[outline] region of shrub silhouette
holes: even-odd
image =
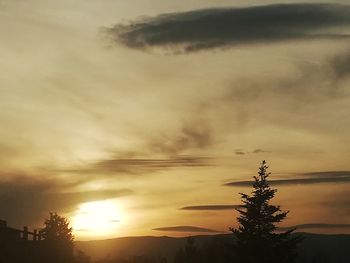
[[[50,213],[49,218],[45,220],[44,224],[45,226],[40,232],[42,239],[41,245],[42,251],[41,259],[44,263],[44,260],[49,260],[46,262],[62,262],[69,263],[75,261],[74,256],[74,246],[73,242],[74,238],[72,233],[72,229],[69,225],[69,221],[65,218],[60,216],[55,213]]]

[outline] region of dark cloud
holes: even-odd
[[[68,189],[67,185],[60,182],[47,179],[45,181],[41,181],[26,177],[21,177],[8,181],[4,181],[0,182],[0,218],[6,219],[12,226],[20,226],[40,223],[47,216],[49,211],[55,211],[60,213],[65,212],[69,212],[76,208],[78,204],[84,202],[95,201],[118,197],[131,194],[132,192],[127,189],[103,190],[74,192]]]
[[[304,173],[303,176],[307,176],[320,177],[320,178],[325,177],[350,177],[350,171],[327,171],[323,172],[314,172]]]
[[[113,174],[137,174],[169,169],[185,167],[204,167],[212,165],[212,158],[208,157],[198,156],[177,156],[173,157],[169,157],[156,159],[152,158],[117,158],[119,157],[99,161],[86,167],[77,168],[68,170],[64,170],[67,172],[85,174],[100,174],[106,175]]]
[[[209,126],[208,121],[200,120],[197,119],[189,123],[183,123],[181,129],[174,134],[168,135],[164,135],[156,138],[152,138],[149,143],[148,148],[153,152],[171,155],[180,154],[184,151],[191,149],[202,149],[207,147],[213,144],[214,140],[211,129]]]
[[[222,233],[222,231],[219,231],[206,228],[199,227],[193,226],[175,226],[171,227],[164,227],[152,229],[156,231],[175,232],[190,232],[211,233]]]
[[[131,167],[139,167],[142,169],[159,169],[179,167],[203,166],[207,166],[209,158],[205,157],[184,156],[182,157],[177,156],[173,158],[157,159],[114,159],[104,160],[97,163],[94,166],[96,169],[114,172],[115,171],[124,171]]]
[[[235,149],[235,154],[238,155],[245,155],[246,153],[239,149],[237,149],[236,151]]]
[[[350,228],[350,224],[334,224],[316,223],[310,223],[308,224],[301,224],[293,226],[287,227],[280,227],[277,229],[281,230],[296,229],[298,230],[303,229],[337,229],[342,228],[342,229],[346,228]]]
[[[198,211],[204,211],[227,210],[231,210],[242,207],[240,206],[242,205],[200,205],[196,206],[188,206],[180,208],[180,210]]]
[[[266,43],[287,40],[344,37],[349,36],[339,32],[336,28],[350,25],[350,6],[333,4],[276,4],[271,5],[236,8],[224,8],[197,10],[188,12],[164,14],[150,18],[143,18],[137,21],[133,21],[128,24],[119,24],[107,29],[107,33],[111,36],[114,41],[135,49],[145,49],[151,47],[160,47],[183,52],[190,52],[207,49],[250,43]]]
[[[350,51],[342,53],[341,53],[333,58],[330,62],[330,66],[331,66],[334,72],[336,78],[341,79],[345,78],[350,76]]]
[[[331,171],[327,172],[318,172],[306,173],[297,177],[298,178],[287,179],[271,180],[269,181],[270,185],[275,186],[291,185],[306,184],[332,183],[345,183],[350,182],[350,171]],[[230,182],[223,185],[230,186],[251,186],[253,182],[252,180],[250,181],[240,181]]]
[[[270,153],[270,151],[268,151],[261,149],[256,149],[250,152],[248,151],[244,151],[240,149],[236,149],[234,153],[237,155],[255,154],[266,153]]]
[[[120,174],[141,174],[177,168],[190,167],[194,168],[212,166],[214,165],[214,158],[206,156],[202,156],[193,154],[187,154],[188,152],[195,151],[199,149],[204,149],[212,145],[214,141],[211,128],[209,126],[208,121],[196,118],[190,122],[184,122],[178,130],[171,132],[148,137],[145,138],[145,143],[134,150],[127,152],[112,152],[111,157],[87,164],[80,167],[76,167],[60,170],[60,172],[77,173],[84,176],[81,177],[82,181],[92,177],[96,174],[100,176],[106,176]]]
[[[269,183],[273,186],[293,185],[304,184],[314,184],[325,183],[350,182],[350,177],[338,177],[340,178],[335,177],[335,178],[331,177],[325,178],[315,178],[295,179],[288,179],[274,180],[270,180]],[[224,185],[231,186],[250,186],[252,185],[252,181],[239,181],[235,182],[231,182]]]

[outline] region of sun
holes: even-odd
[[[111,201],[95,201],[93,202],[82,203],[77,210],[72,218],[72,225],[74,233],[80,236],[104,236],[113,234],[117,229],[121,221],[121,216],[120,207],[115,202]]]

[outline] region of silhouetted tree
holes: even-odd
[[[270,188],[267,179],[270,174],[267,171],[268,167],[266,161],[262,161],[261,165],[259,169],[258,176],[254,176],[253,189],[251,195],[240,193],[243,204],[241,208],[236,210],[240,213],[238,219],[239,225],[238,229],[229,228],[236,236],[235,249],[238,262],[253,263],[289,263],[294,262],[296,255],[296,246],[302,239],[297,236],[291,236],[294,229],[280,233],[276,233],[277,227],[275,225],[285,219],[289,211],[281,211],[280,206],[271,205],[270,200],[274,197],[277,190]]]
[[[200,252],[197,248],[195,243],[195,239],[191,236],[187,238],[185,247],[180,249],[175,255],[173,263],[193,263],[202,262],[200,258]]]
[[[72,232],[72,227],[69,226],[69,221],[65,218],[60,216],[56,213],[50,213],[50,218],[46,219],[44,223],[45,227],[40,231],[41,236],[44,240],[51,241],[63,241],[67,243],[68,245],[73,246],[73,242],[74,238]]]
[[[222,263],[230,263],[234,262],[232,258],[232,252],[231,247],[232,249],[231,235],[221,235],[219,236],[214,236],[205,242],[199,251],[201,259],[199,262],[202,263],[211,263],[215,262]]]
[[[173,263],[181,263],[185,262],[186,255],[183,248],[182,248],[178,250],[174,257]]]
[[[74,249],[72,229],[69,225],[69,221],[65,218],[60,216],[56,213],[50,213],[50,217],[44,221],[44,228],[40,232],[41,236],[43,239],[42,243],[43,251],[43,260],[50,259],[50,260],[46,262],[63,262],[67,263],[74,262],[74,254],[73,256]]]
[[[186,259],[186,263],[193,263],[197,261],[197,257],[198,257],[197,249],[195,243],[195,239],[193,237],[189,236],[187,239],[187,243],[185,249]]]
[[[75,262],[78,263],[90,263],[91,261],[90,257],[85,254],[85,253],[80,250],[76,250],[78,251],[75,251]]]

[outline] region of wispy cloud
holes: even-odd
[[[338,224],[320,223],[309,223],[307,224],[300,224],[288,227],[281,227],[277,228],[280,230],[297,229],[297,230],[304,229],[337,229],[341,228],[342,229],[346,228],[346,229],[350,228],[350,224]]]
[[[237,155],[255,154],[269,153],[271,152],[266,150],[260,149],[256,149],[252,151],[245,151],[241,149],[237,149],[233,152]]]
[[[211,146],[214,142],[213,132],[209,125],[207,120],[202,120],[197,118],[190,122],[186,122],[182,124],[180,129],[174,134],[166,134],[158,137],[150,138],[149,142],[147,146],[152,152],[160,153],[169,155],[180,154],[184,151],[191,149],[203,149]]]
[[[344,191],[337,191],[336,193],[332,193],[328,194],[324,200],[320,200],[319,205],[323,207],[326,207],[330,214],[337,214],[341,216],[349,217],[350,215],[350,196],[346,190]]]
[[[222,8],[198,10],[188,12],[164,14],[155,17],[138,19],[127,24],[118,24],[106,30],[116,43],[121,43],[131,48],[144,49],[158,47],[184,52],[192,52],[206,49],[217,48],[250,43],[265,43],[297,39],[304,39],[348,37],[346,33],[340,33],[336,27],[350,26],[350,6],[346,5],[328,4],[277,4],[271,5],[236,8]]]
[[[241,205],[199,205],[195,206],[188,206],[180,208],[180,210],[197,211],[207,211],[224,210],[232,210],[241,207]]]
[[[222,233],[222,231],[219,231],[211,229],[201,227],[193,226],[174,226],[170,227],[166,227],[154,228],[153,230],[157,231],[172,232],[185,232],[198,233],[196,232],[203,233]]]
[[[240,149],[237,149],[233,152],[237,155],[245,155],[246,153]]]
[[[332,183],[346,183],[350,182],[350,171],[330,171],[326,172],[319,172],[305,173],[296,177],[297,178],[286,179],[270,180],[269,183],[273,186],[295,185],[302,184],[309,184]],[[243,187],[251,186],[253,182],[251,179],[251,181],[245,180],[247,181],[235,181],[224,184],[224,185],[229,186],[245,186]]]
[[[192,154],[192,152],[198,152],[198,150],[204,150],[213,145],[215,141],[213,137],[213,133],[207,120],[195,118],[190,122],[183,122],[180,127],[170,131],[157,134],[147,135],[142,138],[143,142],[125,152],[119,152],[112,148],[109,153],[110,157],[100,159],[72,167],[59,170],[62,172],[75,173],[80,175],[85,174],[81,177],[84,181],[83,177],[89,178],[95,174],[106,176],[113,175],[133,175],[144,174],[171,169],[182,168],[198,168],[202,167],[213,166],[215,161],[213,157],[197,154]]]
[[[124,171],[123,167],[141,167],[147,169],[149,168],[154,169],[171,168],[175,167],[202,166],[207,166],[207,162],[209,158],[204,157],[184,156],[182,157],[178,157],[162,159],[114,159],[106,160],[99,162],[95,164],[95,168],[104,170],[109,171],[118,171],[122,168]]]
[[[119,157],[103,160],[101,160],[86,166],[78,167],[72,169],[66,170],[66,172],[83,174],[102,174],[107,175],[114,174],[112,175],[121,174],[138,174],[170,169],[188,167],[205,167],[213,165],[212,162],[213,159],[209,157],[197,156],[177,156],[173,157],[169,157],[156,159],[154,158],[117,158]]]
[[[330,63],[329,63],[334,72],[336,78],[338,79],[342,79],[350,76],[350,51],[346,51],[348,52],[343,52],[331,59]]]

